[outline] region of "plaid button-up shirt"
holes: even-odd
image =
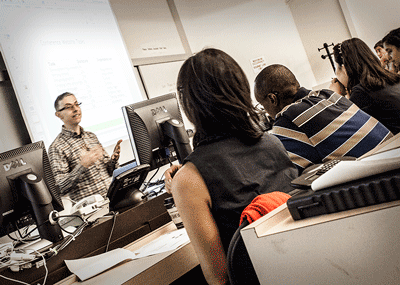
[[[119,165],[111,160],[109,156],[104,149],[103,158],[88,168],[86,168],[80,164],[80,155],[82,149],[89,149],[96,145],[101,145],[94,133],[85,131],[81,127],[81,133],[80,135],[67,129],[63,126],[61,132],[56,138],[49,148],[49,156],[50,162],[55,178],[56,184],[59,186],[62,196],[69,196],[72,200],[77,201],[85,197],[95,194],[100,194],[104,197],[106,196],[111,180],[113,170]]]

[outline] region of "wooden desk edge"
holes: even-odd
[[[198,265],[199,263],[194,251],[192,244],[188,243],[165,257],[161,260],[152,265],[142,272],[134,276],[123,284],[136,284],[144,282],[148,285],[153,284],[165,284],[165,281],[171,282],[177,279]],[[172,221],[167,224],[139,239],[123,247],[131,251],[135,251],[143,246],[156,239],[164,234],[174,231],[176,228]],[[71,275],[55,284],[56,285],[61,285],[82,284],[78,277],[74,274]],[[171,264],[176,264],[179,263],[183,266],[177,266],[172,269]]]

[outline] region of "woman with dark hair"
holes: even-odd
[[[400,68],[400,27],[389,32],[382,40],[383,45],[388,55],[390,63],[392,61],[398,71]]]
[[[206,49],[185,60],[178,75],[177,86],[180,102],[183,110],[195,127],[194,150],[185,160],[182,167],[174,166],[165,172],[166,187],[172,194],[198,258],[205,277],[209,284],[224,284],[228,282],[226,254],[232,237],[239,224],[241,214],[245,207],[258,195],[278,191],[287,193],[292,190],[290,183],[297,175],[297,170],[291,162],[283,145],[276,137],[262,131],[259,116],[251,100],[249,83],[243,71],[234,59],[222,51],[215,49]]]
[[[350,100],[358,106],[362,110],[374,117],[382,123],[394,134],[400,133],[400,75],[390,72],[382,67],[379,60],[368,46],[361,40],[357,38],[352,38],[334,46],[333,51],[336,64],[336,74],[338,81],[344,85],[350,95]],[[332,84],[331,89],[337,92],[337,84]]]

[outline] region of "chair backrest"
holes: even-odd
[[[241,235],[239,231],[250,223],[245,219],[236,231],[231,240],[228,250],[227,257],[228,269],[228,273],[231,285],[250,284],[260,284],[253,266],[248,253]]]

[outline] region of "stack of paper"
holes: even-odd
[[[76,275],[82,282],[123,262],[128,260],[132,260],[169,251],[175,250],[189,242],[189,239],[186,230],[183,228],[163,235],[136,251],[132,252],[126,249],[119,248],[96,256],[74,260],[64,260],[69,270]]]

